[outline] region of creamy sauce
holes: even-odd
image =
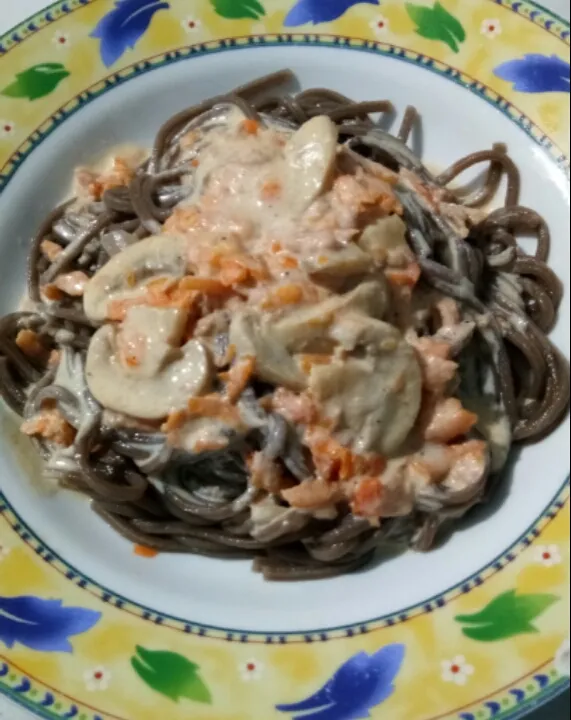
[[[315,118],[295,132],[277,123],[262,127],[233,109],[220,125],[213,121],[207,132],[195,127],[182,141],[182,161],[193,165],[188,198],[178,205],[164,225],[163,233],[138,242],[114,256],[86,285],[83,306],[88,317],[102,325],[92,339],[85,368],[89,390],[115,421],[161,427],[170,444],[190,452],[223,448],[234,434],[245,434],[251,425],[237,400],[254,377],[299,400],[300,417],[295,421],[315,461],[320,497],[311,497],[314,488],[309,481],[281,493],[296,511],[271,502],[254,510],[256,532],[265,532],[275,523],[300,523],[298,511],[331,513],[338,498],[326,481],[329,454],[349,452],[357,464],[344,492],[356,512],[374,518],[408,514],[418,492],[435,481],[457,489],[464,481],[475,488],[486,472],[486,454],[478,449],[449,448],[447,444],[473,427],[472,417],[455,399],[446,418],[437,415],[456,376],[457,366],[450,356],[468,342],[475,325],[461,323],[454,302],[442,333],[428,349],[415,334],[413,295],[421,270],[408,246],[401,206],[393,191],[397,178],[391,171],[357,162],[338,145],[337,128],[325,117]],[[429,428],[431,411],[444,438],[426,446],[417,423],[423,412]],[[371,500],[369,476],[394,457],[384,481],[385,493]],[[129,162],[97,167],[100,178],[130,172]],[[219,336],[228,337],[231,353],[222,365],[214,352]],[[417,302],[433,311],[441,297],[433,292]],[[417,178],[405,173],[402,179],[429,201]],[[280,474],[270,461],[269,473],[278,484]],[[434,468],[440,455],[445,458],[444,469]],[[468,280],[463,292],[472,294]]]
[[[349,247],[354,249],[353,238],[358,233],[362,208],[375,193],[392,195],[392,189],[383,181],[358,172],[353,177],[341,176],[334,180],[332,168],[337,158],[336,130],[326,121],[319,134],[291,134],[275,128],[260,128],[255,135],[245,134],[242,128],[244,119],[238,111],[230,114],[228,127],[214,131],[200,154],[193,194],[182,207],[197,209],[196,231],[206,230],[214,234],[230,234],[242,250],[252,256],[262,256],[269,262],[272,275],[277,279],[306,278],[305,272],[290,268],[284,270],[282,262],[285,253],[290,253],[304,266],[327,265],[330,256]],[[192,234],[194,228],[186,226],[186,232]]]

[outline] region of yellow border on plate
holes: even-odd
[[[569,631],[569,483],[529,531],[486,569],[439,597],[395,615],[351,627],[300,634],[257,634],[206,627],[160,614],[112,594],[57,558],[24,524],[0,493],[0,597],[61,598],[64,607],[78,607],[100,618],[90,631],[71,637],[73,654],[36,652],[17,643],[0,654],[0,690],[44,718],[151,720],[267,720],[292,717],[293,713],[278,713],[276,706],[310,696],[360,651],[372,656],[379,648],[405,644],[406,652],[393,695],[370,713],[393,720],[443,720],[447,718],[513,720],[567,686],[558,654]],[[210,0],[196,0],[190,16],[187,0],[147,0],[147,5],[170,5],[158,10],[133,50],[123,53],[110,68],[104,67],[97,38],[88,38],[101,19],[115,8],[112,0],[71,0],[55,4],[0,39],[2,78],[14,78],[39,64],[58,63],[70,73],[49,93],[36,99],[0,96],[0,188],[5,186],[24,159],[66,118],[110,88],[161,65],[201,54],[269,44],[333,45],[389,55],[439,73],[496,106],[522,128],[565,173],[569,170],[569,109],[566,92],[520,93],[494,72],[500,66],[534,52],[569,63],[569,27],[559,18],[530,2],[443,0],[443,7],[463,25],[467,37],[446,43],[420,37],[403,1],[385,0],[381,7],[360,2],[336,20],[298,28],[283,26],[295,0],[261,0],[267,11],[264,17],[231,20],[216,13]],[[478,642],[465,636],[456,616],[473,614],[512,589],[522,596],[551,594],[558,601],[537,616],[536,629],[501,642]],[[138,644],[148,649],[173,653],[197,664],[200,679],[209,689],[213,704],[171,700],[142,682],[130,663]],[[464,685],[445,682],[442,661],[460,659],[472,670]],[[432,8],[435,0],[416,0]],[[94,682],[97,668],[104,680]]]

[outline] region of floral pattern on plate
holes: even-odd
[[[7,502],[0,496],[0,691],[49,718],[153,720],[157,718],[213,720],[289,720],[300,717],[340,720],[384,714],[392,720],[416,720],[427,715],[466,720],[510,717],[568,684],[569,666],[568,626],[561,621],[568,596],[568,495],[565,489],[523,544],[500,560],[500,569],[490,567],[467,584],[409,612],[345,631],[296,637],[283,643],[277,633],[264,638],[216,635],[198,626],[175,625],[157,614],[150,618],[141,610],[76,575],[29,533],[25,541]],[[190,51],[190,47],[217,49],[224,39],[266,34],[259,42],[308,42],[305,37],[335,36],[420,64],[467,87],[475,82],[490,102],[509,105],[512,119],[553,145],[551,156],[568,163],[569,27],[529,3],[475,1],[435,0],[195,0],[65,0],[1,39],[0,150],[3,183],[7,181],[19,161],[13,153],[27,154],[26,139],[84,91],[114,80],[118,74],[137,76],[136,64],[162,64],[169,53]],[[416,685],[433,688],[433,698],[409,690]],[[502,679],[490,682],[490,673]]]

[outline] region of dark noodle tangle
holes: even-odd
[[[246,457],[253,443],[266,459],[282,464],[294,481],[304,481],[312,472],[296,431],[281,416],[261,411],[252,387],[244,393],[241,402],[256,408],[263,431],[230,449],[196,456],[173,450],[161,433],[112,429],[86,388],[83,375],[84,354],[94,329],[77,300],[48,301],[41,290],[63,273],[80,270],[90,277],[115,254],[149,234],[159,233],[176,206],[192,191],[192,163],[199,151],[183,149],[180,141],[191,131],[219,127],[232,105],[251,119],[293,128],[322,113],[337,122],[347,159],[374,171],[377,162],[401,175],[396,188],[409,230],[409,241],[421,267],[424,285],[458,301],[469,329],[476,328],[474,346],[517,441],[538,441],[556,427],[567,411],[570,389],[567,363],[546,336],[555,323],[562,296],[562,285],[548,265],[550,233],[541,215],[519,205],[520,176],[502,144],[463,158],[435,177],[407,145],[419,115],[414,107],[407,108],[397,138],[381,129],[372,116],[391,112],[393,106],[386,100],[356,103],[335,91],[316,88],[295,95],[275,94],[294,77],[285,69],[176,114],[158,131],[150,158],[139,167],[129,186],[108,189],[97,203],[83,204],[73,200],[58,207],[47,217],[30,245],[27,290],[37,309],[31,313],[15,313],[0,320],[0,394],[14,412],[29,419],[46,403],[55,404],[78,433],[74,445],[62,453],[47,442],[33,441],[60,485],[91,497],[94,511],[129,541],[162,552],[194,553],[225,558],[255,557],[254,568],[270,580],[320,579],[354,571],[369,563],[378,548],[410,545],[424,551],[433,546],[440,528],[461,518],[491,490],[491,478],[465,493],[438,488],[422,493],[411,516],[383,520],[380,529],[346,511],[329,520],[321,520],[277,502],[273,516],[261,527],[253,522],[251,510],[260,492],[249,485]],[[60,349],[76,386],[84,389],[77,394],[57,382],[55,370],[27,357],[16,343],[20,330],[34,329],[48,349]],[[482,165],[480,184],[460,191],[450,187],[466,170]],[[507,190],[503,206],[479,220],[477,213],[492,200],[506,177]],[[527,256],[519,246],[518,238],[527,232],[537,237],[537,252]],[[43,255],[42,244],[47,238],[61,249],[52,262]],[[454,228],[453,213],[469,219],[467,237]],[[406,183],[406,173],[413,173],[426,192],[421,195]],[[440,213],[428,198],[431,194],[443,203]]]

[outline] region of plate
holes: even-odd
[[[559,693],[569,685],[569,501],[568,426],[519,455],[497,501],[470,518],[448,543],[429,555],[405,554],[351,576],[328,581],[286,585],[265,584],[244,564],[187,557],[140,558],[89,511],[85,503],[65,493],[47,494],[38,481],[39,469],[30,446],[19,437],[16,421],[3,407],[0,411],[0,691],[40,717],[86,720],[297,720],[347,720],[368,717],[396,720],[515,720]],[[291,66],[303,87],[328,86],[359,99],[390,97],[399,115],[413,103],[424,117],[416,148],[430,163],[444,167],[462,155],[504,140],[523,172],[523,201],[546,215],[555,236],[552,262],[569,288],[569,25],[534,3],[479,0],[352,1],[348,0],[68,0],[56,3],[0,38],[0,186],[1,314],[16,306],[22,294],[26,244],[43,216],[66,192],[73,167],[122,142],[149,143],[160,124],[177,110],[273,70]],[[569,295],[554,340],[569,355]]]

